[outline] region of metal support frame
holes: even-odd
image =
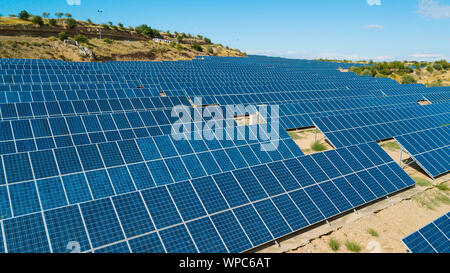
[[[100,23],[99,25],[99,38],[101,41],[102,37],[102,31],[101,33],[102,29],[101,31],[102,27]],[[101,10],[96,11],[99,13],[99,16],[100,18],[103,11]]]

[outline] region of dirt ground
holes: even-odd
[[[409,156],[403,151],[402,156],[402,167],[417,183],[416,187],[377,202],[362,209],[358,212],[343,216],[333,221],[328,225],[326,224],[292,237],[281,243],[281,247],[271,246],[259,252],[311,253],[347,253],[356,252],[367,253],[371,252],[382,253],[406,253],[407,249],[401,240],[405,237],[450,211],[450,173],[433,180],[415,164],[405,165],[410,162]],[[398,164],[400,160],[400,148],[394,140],[378,143]],[[334,250],[332,249],[330,241],[334,241]],[[353,247],[349,245],[349,243],[353,243]]]
[[[309,129],[304,129],[292,131],[289,131],[289,134],[300,148],[305,155],[321,152],[334,149],[326,139],[325,135],[317,129],[317,137],[315,128],[311,128]],[[317,141],[319,145],[322,149],[318,150],[312,146]]]

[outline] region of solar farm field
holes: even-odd
[[[283,241],[288,235],[296,234],[414,187],[416,183],[398,162],[382,148],[381,141],[396,141],[402,154],[410,156],[407,165],[416,164],[423,174],[433,180],[445,176],[450,168],[450,87],[427,88],[421,84],[401,85],[389,78],[373,78],[339,71],[355,64],[334,63],[255,56],[245,58],[223,57],[199,57],[191,61],[79,63],[53,60],[0,59],[0,253],[65,253],[69,252],[98,253],[233,253],[248,252]],[[320,132],[328,149],[302,150],[292,132],[301,130]]]

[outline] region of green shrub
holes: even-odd
[[[330,247],[333,251],[335,251],[339,250],[340,246],[340,243],[335,239],[331,238],[328,243]]]
[[[203,49],[199,44],[195,43],[191,45],[192,48],[197,51],[202,52],[203,50]]]
[[[364,69],[360,74],[360,75],[371,76],[372,76],[372,72],[368,69]]]
[[[347,240],[345,243],[346,248],[351,251],[354,252],[360,252],[361,250],[361,248],[357,243],[350,241]]]
[[[373,228],[369,228],[367,231],[368,233],[374,237],[379,237],[379,235]]]
[[[405,75],[402,76],[402,78],[401,83],[404,84],[416,84],[417,82],[415,78],[413,76],[405,74]]]
[[[94,23],[90,20],[92,19],[87,19],[87,23],[91,25],[92,24]]]
[[[412,177],[414,181],[415,181],[417,185],[424,187],[431,186],[432,184],[431,182],[423,178],[419,177]]]
[[[64,32],[60,32],[58,35],[58,38],[62,41],[66,40],[68,39],[68,35]]]
[[[311,145],[311,149],[314,151],[318,152],[326,150],[326,146],[318,141],[316,141]]]
[[[177,50],[181,51],[185,48],[180,44],[177,44],[176,47]]]
[[[57,24],[57,20],[53,18],[50,18],[52,19],[48,19],[50,20],[48,21],[50,26],[56,26]]]
[[[442,191],[450,191],[450,189],[447,185],[442,183],[442,184],[437,185],[436,188]]]
[[[433,68],[436,70],[441,71],[443,68],[441,64],[436,62],[433,64]]]
[[[81,34],[79,34],[75,36],[74,39],[76,41],[79,43],[88,43],[89,39],[85,36]]]
[[[112,44],[113,42],[114,41],[108,38],[104,38],[106,39],[103,39],[103,42],[107,44]]]
[[[210,46],[207,47],[207,52],[211,54],[214,54],[214,51],[212,47]]]
[[[432,73],[434,70],[432,66],[430,65],[429,64],[426,68],[426,70],[430,73]]]
[[[28,20],[30,16],[30,15],[26,10],[22,10],[19,14],[19,18],[23,20]]]
[[[37,25],[41,26],[45,23],[44,22],[41,16],[34,16],[32,20],[32,23]]]
[[[76,27],[77,25],[77,23],[75,19],[71,18],[67,18],[65,21],[65,23],[68,29],[72,29]]]
[[[206,37],[205,36],[204,41],[205,43],[210,44],[211,44],[211,39],[210,39]]]

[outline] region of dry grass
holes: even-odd
[[[0,24],[21,24],[19,25],[28,24],[32,24],[31,20],[27,21],[19,19],[20,18],[10,17],[0,17]]]
[[[175,60],[190,60],[194,58],[198,55],[209,55],[206,50],[206,46],[203,46],[203,52],[199,52],[194,50],[187,45],[183,45],[183,49],[180,50],[167,44],[160,43],[156,43],[152,41],[114,41],[111,45],[100,39],[91,39],[85,46],[93,50],[96,56],[98,61],[116,60],[119,61],[152,61]],[[0,36],[0,57],[5,58],[22,58],[45,59],[63,59],[73,61],[92,61],[84,57],[80,56],[76,47],[67,45],[55,38],[45,38],[22,36]],[[220,56],[242,56],[240,52],[226,49],[218,45],[212,45],[215,55]]]
[[[440,78],[442,81],[441,85],[446,86],[450,86],[450,70],[446,71],[438,71],[436,70],[431,73],[427,72],[425,69],[422,69],[420,77],[416,77],[419,83],[426,85],[428,85],[438,81]]]
[[[388,141],[381,144],[382,147],[387,149],[391,151],[395,151],[400,149],[400,147],[396,141],[394,140],[390,141]]]

